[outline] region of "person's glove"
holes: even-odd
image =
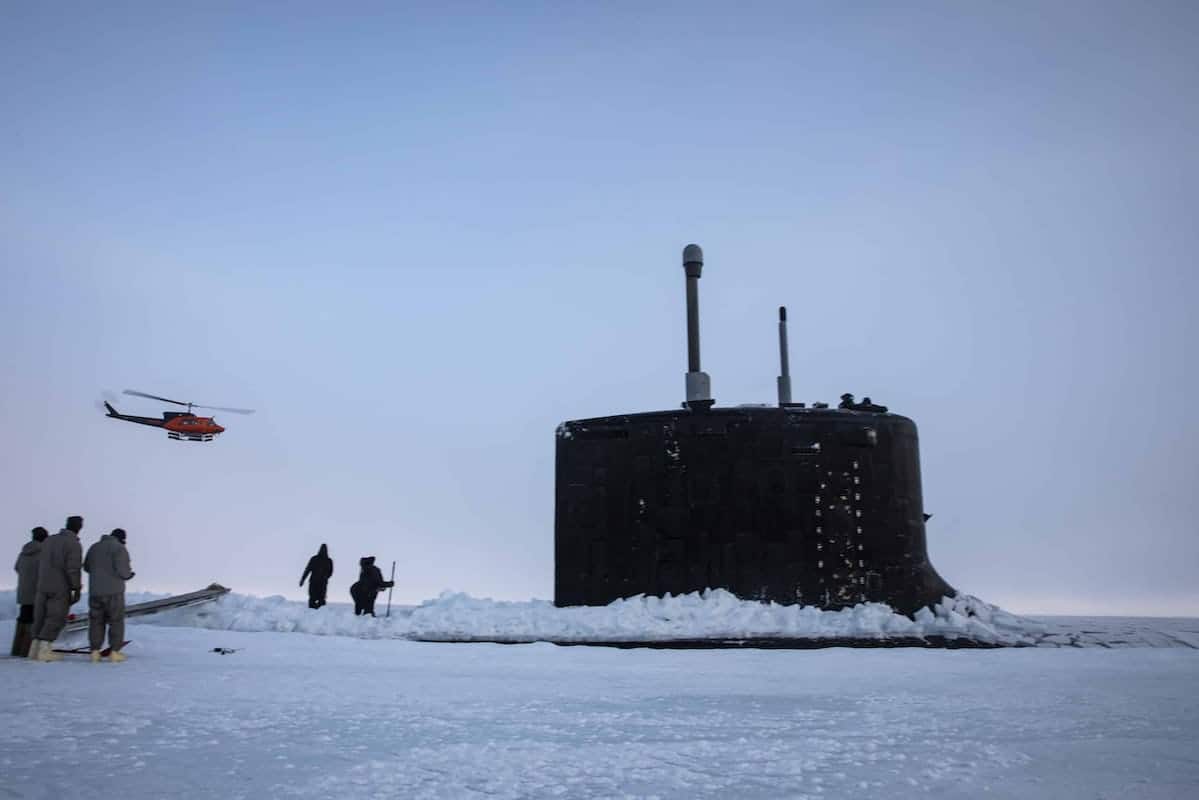
[[[304,581],[302,579],[299,583],[300,588],[301,587],[304,585]]]
[[[70,593],[70,603],[74,604],[80,601],[81,595],[81,590],[77,589],[73,589]]]

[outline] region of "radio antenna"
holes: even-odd
[[[686,276],[688,371],[686,375],[686,399],[684,406],[693,410],[705,410],[711,407],[715,401],[711,398],[710,377],[701,370],[698,307],[698,281],[701,275],[703,266],[703,251],[697,244],[689,244],[683,250],[683,264]]]
[[[786,306],[780,306],[778,327],[779,339],[780,367],[780,374],[777,379],[778,395],[778,400],[780,407],[792,404],[791,383],[789,369],[789,359],[786,310]]]

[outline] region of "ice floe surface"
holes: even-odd
[[[874,649],[766,650],[666,650],[483,644],[443,645],[410,641],[137,624],[128,627],[127,663],[94,665],[82,654],[51,665],[0,657],[0,772],[13,797],[46,800],[78,796],[82,787],[118,787],[107,793],[130,800],[384,797],[388,798],[750,800],[842,798],[991,798],[998,800],[1129,798],[1159,800],[1196,797],[1199,763],[1194,753],[1199,730],[1199,652],[1190,649],[1008,648],[993,650]],[[260,602],[231,597],[210,621],[241,605],[243,625]],[[302,616],[328,620],[338,615],[285,603]],[[3,622],[0,638],[12,636],[12,622]]]

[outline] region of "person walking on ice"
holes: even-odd
[[[53,643],[65,625],[71,605],[79,601],[81,594],[81,572],[82,550],[78,535],[83,526],[83,517],[73,516],[67,518],[65,527],[58,533],[47,538],[40,557],[33,629],[34,640],[28,658],[44,662],[59,661],[63,656],[53,651]]]
[[[311,576],[308,589],[309,595],[309,609],[318,609],[326,604],[328,582],[333,573],[334,564],[328,553],[327,545],[322,543],[317,554],[310,558],[300,580],[300,587],[304,585],[306,579]]]
[[[106,627],[108,632],[109,660],[116,663],[126,660],[126,656],[120,651],[124,643],[125,621],[125,583],[136,574],[131,570],[130,557],[125,545],[126,532],[118,527],[109,535],[103,536],[89,548],[84,561],[84,569],[89,575],[89,596],[88,609],[90,656],[93,663],[100,663]]]

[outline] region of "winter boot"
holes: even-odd
[[[63,660],[63,654],[54,651],[53,646],[53,642],[49,641],[42,641],[37,657],[38,661],[47,663],[59,661]]]
[[[110,662],[115,663],[119,663],[127,660],[127,657],[119,651],[114,649],[110,652],[109,657]]]
[[[44,643],[39,639],[33,639],[27,657],[32,660],[37,660],[41,646]]]
[[[101,651],[97,649],[90,650],[90,657],[91,663],[101,663]]]

